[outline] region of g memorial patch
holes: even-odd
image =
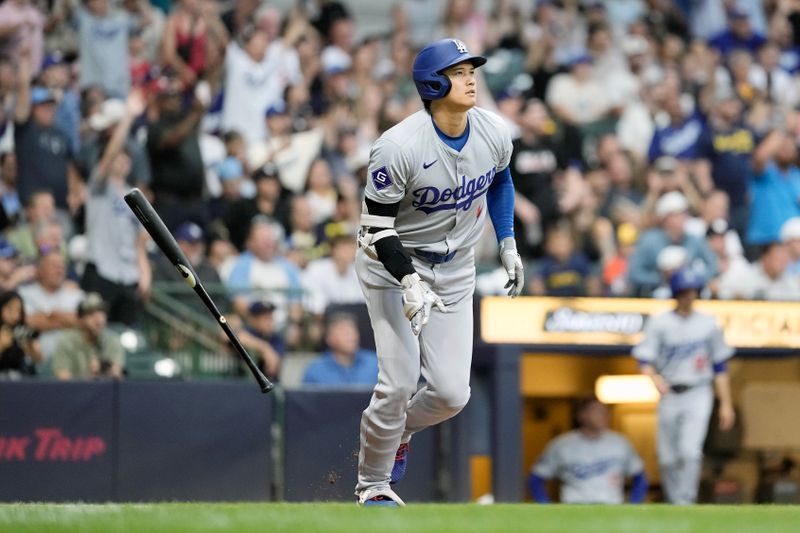
[[[373,184],[377,191],[383,190],[393,184],[393,182],[386,166],[383,166],[371,172]]]

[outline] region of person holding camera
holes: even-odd
[[[29,376],[37,374],[35,364],[42,361],[42,356],[38,340],[38,332],[26,325],[23,302],[19,294],[14,291],[7,291],[0,294],[0,378],[18,379],[23,376]]]
[[[98,293],[88,293],[78,306],[77,312],[79,325],[63,334],[56,349],[53,361],[53,371],[56,378],[62,380],[98,378],[102,377],[121,378],[124,364],[124,353],[118,337],[106,328],[107,320],[106,304]]]

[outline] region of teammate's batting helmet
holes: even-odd
[[[676,271],[670,278],[670,287],[673,297],[675,297],[681,292],[688,290],[695,290],[700,291],[705,285],[705,280],[703,275],[692,268],[685,267]]]
[[[422,49],[416,57],[413,66],[413,79],[419,94],[424,100],[434,100],[444,98],[452,87],[449,79],[441,73],[448,68],[463,62],[471,62],[473,66],[478,67],[487,62],[486,58],[470,54],[465,44],[457,39],[442,39],[431,44]]]

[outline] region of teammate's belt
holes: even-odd
[[[670,389],[673,393],[680,394],[686,392],[691,389],[708,385],[710,384],[706,382],[690,384],[674,384],[670,385]]]
[[[450,252],[449,254],[442,254],[420,250],[418,249],[414,249],[413,252],[418,257],[434,264],[439,264],[448,262],[454,258],[457,252],[457,251]]]

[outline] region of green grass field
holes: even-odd
[[[18,533],[76,532],[99,533],[222,532],[344,532],[407,533],[430,532],[444,533],[491,532],[584,533],[716,533],[749,533],[800,533],[800,507],[776,506],[717,506],[671,507],[659,505],[607,507],[603,506],[468,505],[416,504],[403,509],[361,509],[352,504],[260,504],[166,503],[162,504],[111,504],[101,505],[79,504],[16,504],[0,505],[0,531]]]

